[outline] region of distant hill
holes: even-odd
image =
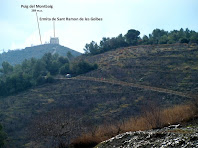
[[[82,54],[78,52],[67,47],[61,46],[62,45],[48,44],[43,44],[45,45],[40,45],[32,47],[26,47],[25,49],[19,50],[14,50],[2,53],[1,55],[0,53],[0,68],[3,61],[5,61],[9,62],[12,65],[14,65],[22,63],[23,60],[33,58],[31,57],[37,58],[37,59],[42,57],[45,53],[53,53],[51,54],[57,53],[62,56],[67,56],[67,52],[71,52],[71,54],[75,57],[80,55]]]

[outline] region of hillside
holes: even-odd
[[[9,146],[21,147],[25,145],[25,147],[37,146],[56,147],[58,142],[63,141],[68,144],[82,133],[94,128],[94,127],[104,123],[112,123],[124,120],[132,116],[137,116],[141,114],[142,108],[148,106],[149,102],[154,102],[162,108],[170,107],[179,104],[185,104],[196,96],[198,86],[197,82],[198,66],[198,46],[185,44],[176,44],[174,45],[140,46],[121,48],[93,56],[82,56],[77,59],[83,59],[99,65],[98,69],[83,75],[69,79],[61,78],[55,78],[55,82],[51,84],[46,84],[15,95],[4,98],[0,100],[0,111],[1,121],[10,139]]]
[[[121,48],[101,54],[93,56],[86,57],[87,61],[91,62],[95,62],[99,64],[101,68],[96,71],[87,74],[85,75],[91,77],[104,78],[114,80],[119,80],[121,81],[134,83],[149,86],[154,86],[160,88],[164,88],[177,91],[193,94],[198,92],[198,76],[197,78],[198,70],[198,45],[180,44],[173,44],[171,45],[153,45],[137,46],[133,46],[125,48]]]
[[[33,57],[37,59],[41,58],[45,53],[50,53],[54,54],[57,53],[62,56],[67,56],[67,52],[71,52],[71,54],[75,57],[80,55],[82,54],[78,52],[69,48],[60,45],[50,44],[43,44],[45,45],[41,45],[30,47],[26,47],[25,49],[19,50],[13,50],[0,54],[0,68],[3,61],[5,61],[9,62],[12,66],[13,65],[19,64],[26,59],[31,59]]]

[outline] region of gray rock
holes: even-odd
[[[198,148],[198,129],[197,127],[179,128],[181,126],[177,125],[160,129],[145,131],[127,132],[116,136],[97,145],[96,148],[167,148],[171,147],[178,148]]]

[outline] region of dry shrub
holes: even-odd
[[[71,147],[78,148],[91,148],[95,146],[96,145],[101,142],[101,141],[100,137],[93,136],[91,133],[87,133],[89,134],[84,134],[80,137],[76,139],[71,143]]]
[[[156,128],[158,128],[172,124],[181,123],[179,122],[187,121],[193,118],[196,114],[196,110],[194,106],[195,105],[178,105],[173,107],[172,107],[162,110],[157,109],[153,109],[150,111],[149,112],[145,112],[142,116],[134,118],[134,117],[130,119],[123,124],[121,128],[121,130],[125,132],[128,131],[146,130]]]
[[[88,147],[92,148],[93,147],[102,141],[103,141],[112,137],[118,134],[119,134],[117,126],[113,125],[102,125],[96,128],[97,129],[93,128],[89,133],[82,134],[81,137],[80,137],[76,139],[72,142],[71,146],[75,148],[90,148]]]
[[[163,121],[162,120],[163,125],[173,124],[189,120],[193,118],[195,116],[196,112],[194,106],[190,105],[177,105],[179,106],[175,106],[171,108],[165,109],[162,113],[162,119]]]
[[[142,116],[146,121],[146,127],[149,129],[155,128],[159,128],[162,127],[162,111],[158,104],[157,104],[154,102],[148,102],[148,104],[142,108],[143,115]]]
[[[194,95],[193,94],[192,99],[193,97],[191,105],[195,111],[196,112],[196,116],[198,116],[198,95]]]
[[[143,115],[139,117],[133,117],[126,121],[125,122],[108,125],[104,125],[100,126],[95,130],[87,134],[84,134],[73,142],[74,147],[76,148],[85,146],[89,147],[89,144],[93,146],[100,142],[108,139],[118,134],[130,131],[146,130],[155,128],[159,128],[170,124],[174,124],[186,121],[193,118],[197,112],[196,113],[196,108],[195,106],[191,104],[192,105],[179,105],[162,110],[160,108],[153,106],[149,106],[148,110],[143,111]],[[77,147],[74,146],[77,145]]]
[[[147,125],[146,119],[142,117],[137,117],[139,118],[131,118],[123,124],[121,128],[123,132],[132,131],[145,130],[149,129]]]

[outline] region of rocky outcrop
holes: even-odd
[[[188,147],[198,148],[198,127],[188,127],[182,128],[176,125],[175,126],[171,126],[160,129],[145,131],[127,132],[116,136],[97,145],[96,148],[152,148],[150,147],[157,148],[167,148],[171,147],[178,148],[185,147],[190,148]]]

